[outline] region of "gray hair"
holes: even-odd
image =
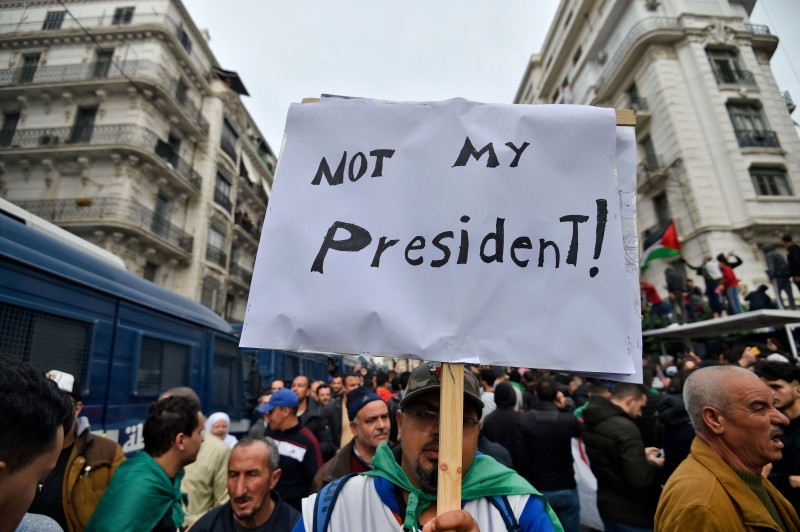
[[[683,400],[692,424],[696,432],[706,432],[706,428],[702,420],[701,411],[706,406],[710,406],[724,413],[730,406],[734,398],[730,391],[728,379],[737,375],[759,379],[753,373],[746,369],[738,366],[724,365],[726,366],[710,366],[693,371],[686,380],[683,390]]]
[[[279,464],[280,456],[278,447],[275,441],[271,437],[246,436],[237,442],[233,448],[249,446],[258,443],[262,443],[268,448],[268,458],[269,460],[268,465],[271,473],[277,470],[280,466]]]

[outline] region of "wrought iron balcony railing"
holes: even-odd
[[[768,26],[764,25],[756,24],[751,24],[747,23],[749,24],[744,24],[745,29],[753,33],[765,35],[770,35],[771,33]]]
[[[227,256],[224,250],[221,249],[210,244],[208,244],[206,250],[206,260],[207,260],[220,266],[225,267],[227,260]]]
[[[729,70],[722,71],[720,70],[714,70],[715,77],[718,84],[736,84],[741,85],[756,86],[755,77],[751,71],[741,70],[737,70],[733,71]]]
[[[135,200],[130,199],[107,197],[91,198],[91,203],[87,204],[86,199],[79,203],[76,198],[53,200],[28,200],[15,202],[18,206],[40,217],[57,224],[61,222],[88,222],[96,225],[98,220],[126,223],[137,227],[146,232],[154,234],[190,253],[193,247],[193,238],[190,234],[171,223],[168,219],[164,218]]]
[[[0,86],[8,86],[22,84],[73,82],[106,79],[146,79],[162,86],[166,92],[175,95],[177,100],[186,110],[191,120],[195,121],[204,132],[208,131],[208,123],[199,110],[185,95],[180,96],[179,82],[170,75],[168,70],[158,63],[146,60],[131,60],[133,61],[114,62],[102,61],[89,63],[58,65],[49,65],[33,67],[25,66],[17,68],[0,70]]]
[[[155,149],[159,142],[163,143],[155,133],[143,127],[130,124],[118,125],[80,126],[53,128],[22,129],[17,131],[12,135],[0,136],[0,148],[27,148],[45,146],[90,144],[88,145],[120,144],[130,144],[155,153]],[[195,190],[200,190],[201,178],[188,162],[175,155],[168,158],[162,157],[176,172],[188,181]]]
[[[136,12],[129,20],[117,20],[112,13],[106,16],[98,17],[83,17],[79,18],[67,17],[56,27],[51,27],[43,30],[45,21],[26,21],[14,23],[0,24],[0,37],[6,38],[29,33],[67,31],[74,31],[82,33],[86,30],[104,28],[108,29],[119,28],[129,28],[138,26],[151,25],[163,26],[182,43],[182,47],[202,74],[205,79],[209,79],[209,73],[205,63],[197,54],[192,47],[185,44],[189,37],[184,26],[181,22],[177,22],[167,14],[149,13],[142,13]]]
[[[236,211],[234,215],[234,220],[235,224],[243,229],[247,233],[253,237],[257,242],[260,238],[260,230],[249,218],[245,219],[243,215],[240,211]]]
[[[251,284],[253,273],[245,268],[238,264],[233,264],[230,269],[231,276],[247,284]]]
[[[735,129],[735,133],[740,147],[766,147],[779,148],[780,146],[777,135],[774,131],[764,130],[749,130]]]

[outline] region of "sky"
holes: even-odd
[[[244,97],[245,105],[275,153],[279,151],[289,104],[325,93],[392,100],[433,101],[459,97],[489,103],[512,103],[530,56],[540,50],[559,2],[555,0],[406,0],[401,3],[378,0],[301,1],[233,0],[227,1],[183,0],[198,27],[210,31],[210,46],[222,68],[238,72],[251,96]],[[800,0],[758,0],[750,22],[767,25],[782,41],[772,59],[773,72],[782,91],[788,90],[800,107],[800,35]]]

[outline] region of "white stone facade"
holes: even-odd
[[[180,0],[88,1],[61,3],[56,1],[0,2],[0,196],[123,257],[129,270],[210,307],[232,322],[243,319],[261,226],[269,198],[276,158],[227,80],[213,69],[218,66],[202,32],[196,28]]]
[[[734,251],[745,263],[735,270],[745,292],[768,283],[762,245],[769,243],[781,250],[781,236],[787,232],[800,241],[800,143],[787,105],[768,64],[779,40],[768,28],[748,22],[756,0],[721,0],[712,2],[684,0],[562,0],[540,54],[533,55],[516,94],[515,103],[563,103],[571,90],[574,103],[633,109],[637,111],[636,135],[639,142],[638,193],[638,223],[640,239],[666,219],[674,218],[687,262],[700,265],[703,256]],[[663,271],[670,263],[661,259],[644,273],[665,295]],[[702,280],[689,269],[683,270],[702,287]],[[561,87],[567,79],[569,91]],[[684,268],[677,260],[671,265]]]

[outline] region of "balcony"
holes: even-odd
[[[45,21],[27,21],[15,23],[0,24],[0,39],[25,38],[36,36],[39,40],[51,35],[53,39],[61,38],[65,34],[76,34],[83,38],[86,32],[96,33],[101,32],[115,32],[121,30],[129,33],[133,31],[146,31],[148,27],[155,27],[165,28],[188,57],[192,66],[196,71],[197,77],[208,80],[210,75],[203,60],[191,47],[186,45],[189,37],[183,24],[172,19],[169,15],[154,13],[136,13],[129,19],[117,21],[112,13],[106,16],[98,17],[65,18],[58,27],[44,29]]]
[[[636,125],[639,129],[645,127],[649,122],[652,116],[652,114],[649,108],[647,100],[641,97],[631,97],[627,105],[629,109],[634,110],[636,115]]]
[[[269,199],[260,183],[251,183],[247,177],[239,176],[238,181],[237,196],[238,202],[250,204],[255,207],[254,210],[265,210],[268,204]]]
[[[782,97],[790,114],[795,110],[796,106],[796,104],[794,104],[793,100],[789,91],[785,91],[782,95]]]
[[[79,199],[75,198],[54,200],[28,200],[14,202],[20,207],[55,224],[74,227],[82,225],[92,228],[108,225],[121,228],[132,227],[138,229],[137,233],[149,240],[156,240],[163,248],[179,252],[185,259],[191,254],[193,247],[193,237],[166,219],[135,200],[111,197],[101,197],[88,199],[84,198]]]
[[[752,147],[775,148],[781,148],[776,134],[774,131],[764,130],[749,130],[735,129],[736,138],[740,147]]]
[[[230,269],[230,274],[232,278],[241,282],[249,286],[252,280],[253,272],[245,268],[238,264],[233,264]]]
[[[227,255],[224,250],[210,244],[208,244],[206,250],[206,260],[213,263],[225,268],[227,261]]]
[[[718,85],[737,85],[756,86],[756,82],[752,72],[744,70],[720,70],[714,69],[714,74]]]
[[[163,65],[148,60],[133,60],[135,61],[113,62],[103,61],[91,63],[38,66],[34,68],[25,66],[17,68],[0,70],[0,87],[25,86],[26,91],[30,85],[63,83],[70,84],[83,81],[116,80],[145,80],[161,87],[163,91],[173,97],[180,112],[185,113],[186,122],[193,128],[198,128],[204,134],[208,133],[209,124],[200,111],[186,96],[177,79],[173,78]]]
[[[665,181],[669,173],[669,167],[665,165],[662,158],[657,155],[651,155],[637,165],[637,191],[640,193],[647,193],[662,188]]]
[[[234,215],[234,228],[235,230],[244,234],[248,237],[250,243],[253,247],[257,247],[261,232],[259,228],[254,224],[250,218],[245,216],[242,212],[237,210]]]
[[[49,153],[55,148],[69,148],[87,146],[111,146],[125,144],[133,146],[163,160],[164,164],[177,176],[177,181],[183,188],[192,193],[199,191],[201,186],[201,179],[190,164],[175,154],[165,154],[161,148],[168,145],[153,132],[143,127],[129,124],[119,125],[82,126],[28,129],[17,130],[13,135],[4,135],[0,137],[0,153],[6,154],[15,149],[46,149]]]
[[[626,58],[642,53],[642,47],[638,46],[639,42],[651,37],[657,40],[668,41],[683,38],[682,25],[678,19],[667,17],[648,17],[638,22],[632,26],[625,38],[616,49],[614,53],[605,65],[602,72],[595,85],[598,89],[598,97],[601,89],[605,92],[610,80],[615,77],[621,65]]]

